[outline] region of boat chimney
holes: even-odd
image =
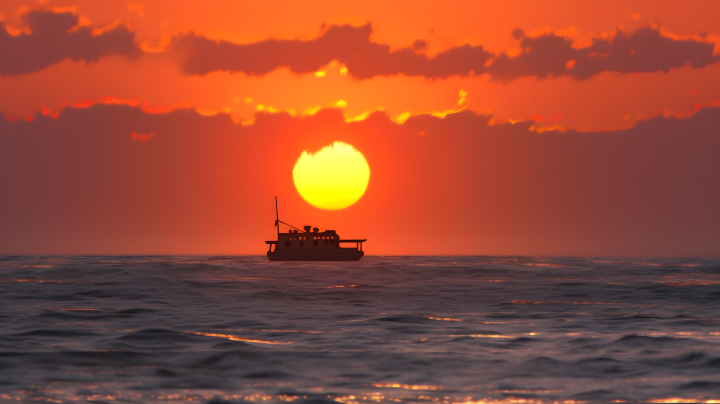
[[[305,232],[308,233],[309,233],[312,227],[313,226],[306,225],[308,226],[303,226]]]

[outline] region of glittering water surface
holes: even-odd
[[[641,260],[513,257],[367,257],[352,263],[271,263],[264,257],[121,257],[0,257],[0,400],[40,401],[209,402],[431,402],[454,403],[487,402],[654,402],[671,401],[710,402],[720,399],[720,260]]]

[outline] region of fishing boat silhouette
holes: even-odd
[[[267,255],[270,261],[358,261],[365,255],[361,245],[367,239],[341,239],[335,230],[326,230],[321,232],[317,227],[303,226],[302,230],[279,219],[277,196],[275,196],[276,212],[277,241],[265,241],[270,246]],[[286,233],[280,233],[280,223],[292,228]],[[340,243],[355,243],[355,247],[341,247]]]

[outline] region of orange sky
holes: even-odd
[[[0,157],[5,156],[0,181],[6,191],[0,205],[0,253],[262,253],[264,238],[272,237],[272,196],[279,195],[290,223],[307,220],[350,237],[368,237],[367,253],[623,255],[720,255],[718,142],[720,95],[720,2],[604,1],[363,2],[35,1],[7,0],[0,3],[0,93]],[[317,210],[300,199],[292,184],[292,166],[303,150],[315,151],[337,140],[349,142],[366,156],[373,175],[366,194],[355,206],[336,212]],[[661,136],[657,126],[671,128]]]

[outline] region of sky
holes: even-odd
[[[367,238],[366,254],[435,254],[670,257],[720,257],[720,21],[719,1],[166,1],[4,1],[0,3],[0,209],[0,254],[263,254],[275,234],[274,196],[278,196],[281,221],[336,230],[342,238]],[[370,172],[366,190],[354,205],[338,210],[321,209],[305,201],[293,182],[293,169],[302,155],[315,153],[338,142],[350,145],[364,156]]]

